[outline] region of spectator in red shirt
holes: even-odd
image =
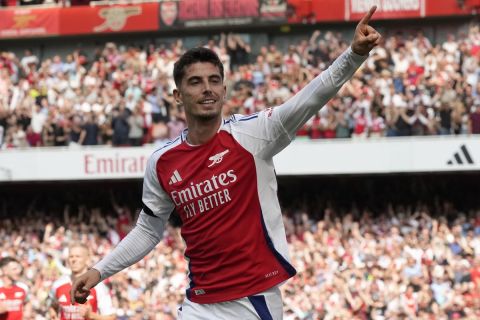
[[[116,200],[112,192],[111,197],[111,203],[116,213],[117,213],[116,230],[120,238],[121,239],[122,239],[127,235],[130,230],[132,225],[132,221],[131,212],[127,205],[119,205]]]
[[[475,262],[474,267],[471,269],[470,274],[471,280],[476,286],[480,288],[480,258],[477,258]]]
[[[28,143],[31,147],[37,147],[42,145],[42,141],[40,133],[38,133],[34,132],[31,126],[32,125],[28,126],[26,134],[26,138]]]
[[[475,106],[475,112],[471,112],[469,122],[470,126],[470,133],[473,134],[480,134],[480,103]]]
[[[371,125],[370,132],[370,137],[377,137],[384,136],[385,125],[384,118],[379,114],[378,110],[373,110],[372,113]]]
[[[324,136],[324,137],[328,139],[335,138],[336,136],[336,130],[337,124],[336,117],[334,112],[329,112],[325,119]]]
[[[368,132],[368,123],[367,119],[365,115],[365,109],[361,109],[359,115],[358,113],[354,119],[354,131],[352,136],[358,138],[363,138],[367,136]]]
[[[311,139],[316,139],[323,138],[324,136],[324,128],[322,118],[320,114],[321,113],[317,113],[312,119],[311,123],[310,132],[309,134]]]
[[[27,300],[27,296],[28,290],[27,286],[19,281],[22,271],[22,267],[19,261],[12,257],[5,257],[0,260],[1,279],[0,286],[0,320],[19,320],[24,319],[24,306]]]
[[[88,301],[85,305],[70,304],[70,296],[71,284],[73,280],[88,269],[88,265],[90,258],[90,252],[87,246],[80,244],[75,244],[69,248],[69,252],[67,260],[69,266],[71,270],[71,275],[66,275],[54,282],[50,298],[54,301],[50,311],[51,319],[70,320],[68,319],[86,320],[90,319],[103,320],[111,320],[115,319],[114,310],[109,292],[107,287],[103,282],[97,287],[90,290]]]

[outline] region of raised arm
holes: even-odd
[[[358,24],[350,47],[334,61],[332,65],[311,81],[294,96],[278,107],[268,109],[248,119],[256,119],[252,121],[238,121],[234,128],[237,140],[254,155],[263,159],[269,159],[282,150],[293,140],[298,130],[335,95],[344,84],[348,81],[367,58],[369,53],[380,41],[380,35],[368,23],[376,9],[374,5]]]
[[[360,66],[366,59],[370,51],[379,44],[381,38],[379,33],[372,27],[369,24],[371,18],[377,7],[373,6],[357,25],[351,45],[341,56],[337,58],[329,68],[314,79],[304,88],[297,94],[282,105],[278,109],[281,122],[289,134],[293,136],[298,129],[336,94],[343,84],[349,80]]]

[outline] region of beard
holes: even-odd
[[[203,110],[203,112],[201,111],[194,114],[194,118],[202,122],[209,122],[213,120],[215,120],[222,116],[222,112],[223,108],[219,108],[221,109],[207,110]]]
[[[218,118],[219,114],[217,113],[207,113],[209,114],[204,114],[196,115],[196,118],[200,121],[204,122],[208,122]]]

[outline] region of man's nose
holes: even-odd
[[[206,93],[210,93],[212,92],[210,84],[208,81],[205,81],[203,84],[203,92]]]

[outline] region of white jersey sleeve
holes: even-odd
[[[137,221],[136,225],[120,243],[115,247],[113,251],[96,264],[93,268],[99,271],[101,275],[101,281],[141,260],[145,256],[160,242],[164,230],[165,222],[159,218],[148,215],[142,210]]]
[[[94,266],[93,268],[99,271],[103,280],[141,260],[145,256],[161,241],[169,216],[173,210],[174,206],[169,197],[161,187],[156,172],[156,162],[162,153],[157,151],[150,158],[147,164],[143,186],[143,197],[142,195],[143,208],[138,218],[136,225],[122,241],[116,246],[112,252]]]
[[[24,303],[29,302],[30,300],[30,290],[27,284],[26,284],[22,282],[18,281],[17,283],[16,281],[16,285],[21,288],[25,291],[25,298]]]
[[[97,296],[97,300],[98,312],[101,315],[111,315],[115,314],[115,310],[113,306],[112,300],[107,287],[104,283],[100,282],[95,288]]]
[[[53,301],[57,300],[56,293],[57,289],[61,286],[71,281],[69,276],[65,275],[63,275],[53,283],[52,287],[49,293],[49,298]]]
[[[143,193],[142,198],[143,206],[143,210],[146,214],[160,218],[160,220],[166,222],[171,213],[174,209],[174,205],[169,196],[163,189],[158,179],[157,170],[157,162],[161,155],[178,144],[178,138],[176,142],[170,144],[160,149],[153,153],[148,162],[143,183]]]
[[[295,137],[296,131],[304,124],[336,94],[346,81],[348,81],[368,56],[361,56],[353,52],[350,47],[336,59],[330,67],[314,79],[297,94],[278,107],[268,109],[249,116],[233,116],[232,132],[240,143],[256,156],[263,159],[271,158],[286,147]]]

